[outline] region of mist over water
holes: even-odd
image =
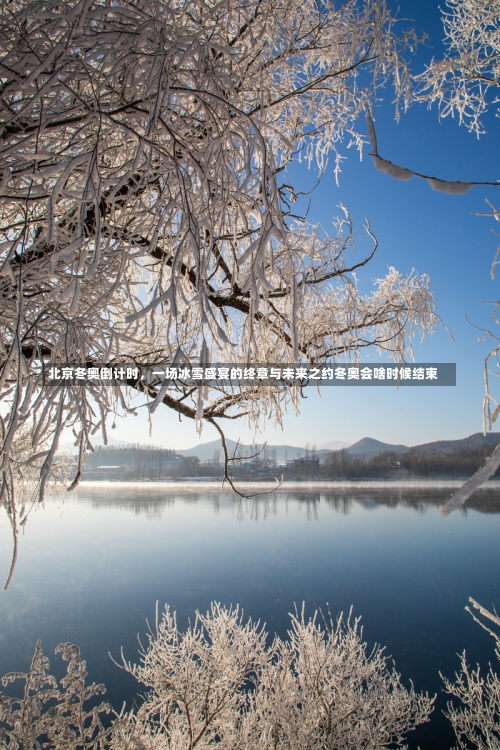
[[[411,678],[419,691],[440,692],[439,670],[451,678],[459,665],[457,654],[466,648],[470,663],[495,661],[492,640],[464,610],[470,595],[485,606],[500,605],[498,577],[498,543],[500,528],[500,492],[496,486],[479,491],[467,509],[442,519],[438,509],[450,493],[451,487],[357,485],[326,487],[310,483],[245,501],[226,491],[190,485],[85,486],[64,501],[56,497],[31,516],[19,546],[19,559],[11,587],[0,596],[0,673],[27,669],[38,637],[56,675],[62,675],[62,664],[53,654],[56,644],[70,640],[81,647],[91,681],[106,683],[108,701],[118,710],[124,700],[130,705],[140,690],[131,677],[118,670],[107,654],[119,659],[121,645],[128,660],[137,658],[137,633],[146,634],[146,618],[153,622],[156,600],[175,609],[182,628],[197,609],[207,611],[211,601],[242,605],[246,615],[266,623],[267,632],[285,637],[294,603],[306,602],[306,612],[329,608],[333,616],[342,611],[362,616],[366,642],[385,645],[406,685]],[[450,748],[454,741],[441,712],[447,701],[441,696],[431,722],[409,736],[410,748]],[[5,518],[0,521],[0,571],[6,577],[10,560],[10,529]]]

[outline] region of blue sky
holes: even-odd
[[[490,267],[500,239],[493,234],[494,220],[473,215],[489,210],[485,198],[500,207],[500,187],[473,187],[466,196],[453,196],[432,191],[427,182],[415,178],[403,183],[375,170],[366,148],[362,162],[353,149],[343,164],[338,188],[330,165],[319,186],[312,194],[308,218],[330,230],[340,202],[346,206],[359,230],[358,258],[370,248],[370,241],[363,239],[363,221],[367,217],[380,245],[375,257],[358,275],[361,293],[369,293],[373,279],[386,275],[388,265],[407,275],[413,268],[430,276],[440,318],[453,334],[454,344],[445,328],[437,328],[434,335],[415,347],[416,362],[457,362],[457,386],[453,388],[404,388],[324,389],[321,397],[312,394],[301,405],[301,416],[286,415],[283,432],[267,429],[256,436],[257,442],[284,443],[301,446],[307,442],[320,444],[337,439],[352,443],[367,435],[386,442],[413,445],[434,440],[460,438],[482,430],[483,360],[493,344],[478,341],[479,332],[468,323],[464,316],[478,326],[498,328],[489,320],[494,309],[480,302],[499,299],[498,281],[491,280]],[[451,118],[439,121],[437,110],[415,105],[396,124],[389,90],[386,99],[374,112],[380,156],[416,171],[450,180],[497,181],[500,152],[499,121],[491,111],[483,118],[487,133],[479,139]],[[193,424],[164,409],[158,409],[154,415],[152,437],[145,414],[119,421],[111,435],[116,439],[145,442],[181,449],[195,445],[199,440]],[[443,31],[437,2],[398,2],[400,18],[413,18],[418,29],[428,31],[430,38],[412,60],[412,69],[417,73],[432,56],[441,56]],[[315,173],[298,164],[290,174],[296,185],[312,187],[316,183]],[[242,424],[226,424],[227,437],[251,443],[253,433]],[[216,430],[205,425],[201,442],[217,438]],[[373,352],[362,360],[373,361],[378,356]]]

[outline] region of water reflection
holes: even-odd
[[[438,706],[431,722],[410,738],[409,747],[448,748],[452,742],[441,710],[446,707],[438,671],[451,677],[458,666],[457,654],[467,647],[470,662],[487,664],[493,654],[490,635],[481,631],[464,609],[470,595],[480,602],[500,604],[500,582],[497,577],[500,500],[499,484],[477,492],[466,510],[443,519],[438,508],[453,490],[449,487],[388,486],[297,486],[247,500],[219,488],[145,484],[132,486],[118,483],[105,486],[85,485],[62,500],[56,497],[34,513],[20,538],[19,562],[10,588],[0,596],[0,673],[28,669],[36,640],[41,637],[44,653],[50,654],[58,643],[69,641],[81,647],[91,679],[107,685],[107,698],[116,708],[135,699],[138,687],[111,663],[108,652],[119,658],[122,645],[128,658],[137,658],[137,634],[146,632],[145,618],[154,618],[155,602],[168,602],[176,611],[182,629],[197,609],[207,611],[211,601],[241,605],[246,615],[266,623],[268,632],[284,638],[290,625],[288,613],[305,600],[308,614],[328,603],[333,613],[353,611],[364,618],[368,643],[384,643],[406,682],[412,677],[416,689],[439,693]],[[10,530],[0,523],[0,570],[7,570],[10,563]]]
[[[90,502],[93,509],[116,509],[127,511],[153,519],[162,518],[163,512],[180,503],[185,506],[209,503],[216,514],[223,510],[232,509],[240,520],[265,521],[269,516],[287,512],[290,503],[304,507],[307,520],[318,520],[318,510],[321,505],[343,515],[349,515],[357,506],[370,511],[380,507],[393,508],[408,508],[422,514],[441,506],[452,492],[450,488],[438,488],[431,490],[414,486],[393,488],[347,488],[316,490],[302,490],[298,488],[291,491],[279,491],[250,498],[241,498],[232,492],[218,489],[178,488],[162,485],[144,485],[140,488],[119,484],[106,487],[85,487],[79,490],[77,498],[86,503]],[[476,493],[460,511],[461,515],[467,515],[468,510],[489,514],[500,514],[500,488],[496,486],[487,486]]]

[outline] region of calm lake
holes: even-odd
[[[127,659],[136,659],[138,634],[146,633],[146,619],[154,620],[155,602],[173,607],[183,628],[196,609],[207,611],[211,601],[242,605],[245,615],[265,622],[267,631],[284,637],[289,624],[288,613],[305,600],[307,613],[329,606],[332,615],[351,609],[363,619],[365,640],[385,645],[406,685],[411,678],[417,690],[441,693],[440,671],[451,678],[460,665],[457,654],[466,648],[470,663],[495,661],[493,640],[464,611],[469,595],[490,609],[493,602],[500,610],[500,489],[482,489],[469,509],[442,519],[438,508],[451,491],[440,489],[370,487],[305,489],[299,488],[245,501],[226,491],[156,485],[112,485],[82,488],[71,495],[46,501],[46,507],[33,513],[20,540],[18,561],[11,587],[0,595],[0,676],[9,671],[27,670],[38,637],[55,675],[62,676],[62,661],[52,653],[59,642],[71,641],[81,647],[91,681],[106,683],[106,699],[117,709],[133,700],[140,687],[109,660],[108,651],[118,660],[122,645]],[[428,750],[452,747],[453,736],[440,712],[447,702],[442,692],[430,723],[409,735],[410,748]],[[6,517],[0,517],[0,575],[6,579],[10,563],[11,531]]]

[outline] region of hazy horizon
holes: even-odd
[[[122,440],[108,435],[108,447],[124,445],[129,446],[138,445],[150,445],[161,448],[175,450],[182,452],[193,451],[216,443],[220,443],[220,437],[216,435],[215,439],[207,440],[201,440],[194,444],[185,448],[178,447],[176,448],[169,445],[163,445],[152,440],[144,442],[140,441]],[[382,443],[389,446],[403,446],[407,448],[416,447],[425,443],[415,443],[412,445],[407,445],[403,443],[390,443],[378,439],[370,435],[366,435],[352,443],[348,443],[344,441],[330,441],[319,444],[309,443],[309,447],[314,447],[317,451],[326,450],[340,450],[343,448],[351,448],[363,440],[371,440]],[[306,450],[307,442],[301,445],[294,445],[284,439],[281,443],[275,443],[267,442],[268,448],[291,448],[302,451]],[[59,445],[59,450],[77,450],[72,441],[66,441]],[[92,441],[93,447],[103,446],[104,442],[102,436],[98,435]],[[255,445],[260,446],[266,441],[260,440],[256,440],[252,443],[245,443],[242,439],[239,443],[243,446]],[[449,440],[458,440],[470,437],[470,435],[463,435],[458,438],[449,438]],[[237,442],[228,437],[228,442],[235,443]],[[427,444],[438,441],[426,441]],[[496,434],[495,430],[488,434]]]

